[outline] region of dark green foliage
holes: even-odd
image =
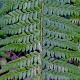
[[[80,0],[5,0],[0,2],[1,7],[0,8],[0,68],[1,66],[0,73],[0,80],[45,80],[80,80],[80,35]]]
[[[80,43],[79,45],[80,37],[80,19],[79,21],[80,17],[80,5],[78,7],[78,5],[80,2],[78,3],[77,4],[77,0],[73,1],[75,0],[44,0],[43,17],[44,15],[43,22],[43,58],[42,62],[43,60],[42,66],[43,64],[43,69],[42,74],[43,80],[80,80],[80,70],[79,66],[80,62]]]
[[[40,42],[41,24],[41,0],[9,0],[5,0],[1,2],[2,4],[0,11],[1,18],[0,19],[0,53],[1,59],[0,64],[1,67],[0,72],[0,80],[7,80],[5,79],[12,80],[40,80],[41,76],[41,51],[42,51]],[[4,63],[4,58],[6,57],[7,64],[1,64]],[[16,54],[12,56],[13,55],[10,53]],[[18,57],[20,59],[17,59]],[[16,57],[17,55],[17,58]]]

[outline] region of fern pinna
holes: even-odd
[[[5,0],[1,2],[2,5],[0,11],[0,16],[1,14],[0,21],[0,48],[1,64],[0,77],[1,75],[0,80],[31,80],[40,80],[41,74],[41,46],[40,42],[41,38],[40,39],[41,33],[40,35],[41,31],[41,0],[15,0]],[[3,57],[9,59],[5,59],[7,60],[7,64],[2,64],[3,61],[2,60]],[[10,52],[15,54],[14,56],[10,55],[9,54]],[[16,55],[19,58],[15,58]],[[8,52],[8,56],[7,54]],[[21,52],[21,56],[20,54]]]
[[[44,0],[43,5],[43,35],[42,39],[43,49],[42,60],[43,64],[42,62],[42,67],[43,71],[42,72],[42,76],[43,80],[80,80],[80,66],[79,68],[80,60],[80,44],[79,46],[80,34],[80,5],[77,4],[80,4],[80,1],[78,0],[73,1],[75,0]],[[79,1],[79,3],[76,2]]]
[[[0,80],[80,80],[80,76],[79,78],[80,72],[80,42],[79,44],[80,38],[80,0],[2,0],[4,1],[0,1],[0,44]]]

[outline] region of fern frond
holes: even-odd
[[[44,49],[43,47],[43,51],[44,55],[43,53],[43,59],[46,55],[47,56],[50,58],[50,57],[63,58],[69,60],[69,58],[73,58],[77,57],[75,58],[80,57],[80,55],[78,51],[71,51],[64,49],[63,49],[56,47],[50,50],[50,49],[45,47]]]
[[[26,57],[22,57],[16,60],[9,62],[4,66],[1,68],[2,69],[0,70],[4,72],[0,72],[1,73],[11,70],[13,68],[21,68],[27,66],[29,66],[35,64],[40,64],[41,66],[41,57],[40,59],[41,55],[39,52],[39,54],[36,52],[31,52],[31,53],[26,55]],[[13,67],[13,65],[14,65],[14,66]]]
[[[80,68],[76,67],[78,66],[73,63],[71,64],[67,61],[72,60],[73,62],[75,61],[77,62],[74,62],[79,64],[80,58],[79,59],[80,55],[79,41],[80,39],[80,29],[79,25],[74,24],[76,23],[71,23],[70,19],[72,19],[72,17],[76,17],[79,18],[80,12],[79,6],[74,5],[76,4],[75,1],[71,0],[45,0],[43,3],[43,17],[44,15],[43,20],[43,40],[42,44],[43,48],[43,56],[42,54],[43,59],[42,62],[43,60],[42,66],[43,70],[42,74],[43,72],[43,80],[58,80],[56,79],[63,80],[79,80],[80,78],[79,76],[80,72],[79,73],[80,69]]]
[[[43,46],[46,47],[44,46],[49,47],[53,47],[51,46],[55,47],[59,47],[65,49],[71,49],[75,51],[79,50],[76,43],[74,43],[70,41],[68,41],[64,39],[59,39],[53,38],[55,39],[51,38],[53,39],[48,38],[47,40],[47,38],[43,38]]]
[[[41,76],[41,64],[42,64],[41,60],[41,56],[40,52],[42,51],[40,39],[41,35],[40,36],[41,32],[41,11],[42,9],[41,0],[15,0],[17,1],[11,0],[5,0],[2,2],[2,6],[0,12],[0,17],[1,15],[0,20],[0,52],[2,52],[4,53],[8,51],[12,51],[17,53],[20,52],[24,52],[25,54],[25,56],[21,57],[20,58],[9,62],[4,66],[0,66],[1,67],[0,72],[0,76],[1,74],[0,80],[8,79],[8,80],[10,79],[15,80],[13,79],[18,80],[19,78],[19,80],[23,79],[32,80],[40,80]],[[36,51],[38,52],[35,52]],[[13,70],[14,69],[16,70]],[[4,74],[5,73],[7,74]]]
[[[72,32],[63,30],[59,30],[56,26],[45,26],[47,27],[43,28],[44,32],[43,33],[43,37],[47,37],[46,38],[50,37],[55,38],[66,39],[71,41],[76,42],[80,39],[80,34],[75,33],[77,32]],[[55,29],[55,27],[56,27],[56,28]],[[56,31],[55,32],[55,30],[56,30]]]
[[[65,79],[72,80],[70,79],[75,80],[77,79],[78,80],[79,78],[77,75],[66,72],[62,72],[62,73],[55,70],[53,70],[47,69],[43,71],[42,74],[43,80],[47,79],[50,80],[50,79],[55,80],[57,79],[62,80],[67,80]]]
[[[2,8],[1,6],[0,14],[3,14],[7,12],[14,11],[16,9],[26,9],[28,11],[33,10],[37,10],[41,8],[41,0],[15,0],[17,1],[11,0],[4,0],[2,3]]]
[[[69,3],[70,3],[71,0],[50,0],[52,1],[48,0],[44,0],[44,4],[46,5],[46,3],[53,2],[51,3],[55,2],[59,3],[58,2],[62,4]]]
[[[39,22],[40,21],[39,18],[40,15],[38,14],[41,13],[36,11],[34,12],[28,12],[24,13],[20,10],[15,10],[17,11],[10,12],[9,14],[5,15],[4,16],[0,18],[0,25],[1,27],[8,24],[13,24],[19,22],[17,21],[21,21],[34,22]],[[39,16],[38,17],[38,15],[39,15]]]
[[[54,14],[64,16],[62,15],[67,16],[69,15],[70,17],[72,15],[79,16],[80,12],[79,8],[75,6],[67,4],[62,4],[56,1],[52,2],[54,3],[50,2],[46,3],[44,7],[44,14]],[[75,9],[76,7],[76,11]]]
[[[33,24],[29,24],[27,25],[26,23],[26,25],[19,23],[19,25],[15,24],[17,25],[12,25],[7,27],[0,30],[0,35],[11,34],[11,35],[16,34],[25,33],[29,34],[40,31],[37,29],[40,29],[40,24],[35,24],[37,23]],[[24,23],[25,23],[25,22],[24,21]],[[6,32],[6,30],[7,30],[7,31]]]
[[[18,80],[23,79],[27,76],[28,78],[31,77],[36,76],[36,74],[39,74],[41,70],[40,69],[39,65],[37,66],[27,66],[24,68],[25,67],[21,68],[17,69],[18,70],[11,71],[6,74],[2,75],[0,78],[1,80],[10,79],[20,79]],[[35,68],[36,71],[34,71]]]
[[[80,25],[80,19],[77,19],[73,18],[75,19],[70,19],[71,22],[76,24],[79,25]]]
[[[34,41],[32,44],[28,43],[14,43],[4,46],[0,48],[0,52],[13,51],[18,52],[22,51],[22,52],[26,51],[27,53],[28,49],[30,51],[35,50],[33,51],[37,50],[41,51],[40,44],[40,42],[38,41],[35,43]]]
[[[10,37],[4,38],[6,39],[1,39],[0,41],[0,45],[5,45],[11,43],[22,43],[20,42],[26,43],[24,42],[31,43],[36,42],[40,40],[40,32],[38,31],[39,32],[35,32],[32,34],[28,34],[28,35],[25,33],[23,33],[19,35],[14,35]]]
[[[80,72],[80,68],[78,68],[78,67],[68,63],[64,61],[58,60],[54,60],[54,62],[52,58],[52,60],[50,59],[51,60],[47,59],[44,59],[44,63],[43,68],[46,67],[48,70],[48,68],[53,69],[55,69],[57,71],[63,72],[67,72],[78,75],[80,74],[79,70]],[[50,67],[51,66],[53,67]]]
[[[46,15],[44,19],[46,19],[48,22],[48,20],[53,21],[55,21],[57,23],[61,23],[61,27],[64,29],[77,32],[80,33],[79,30],[80,30],[80,26],[79,28],[77,25],[71,23],[66,19],[62,17],[54,15],[48,15],[50,14]]]
[[[80,62],[80,27],[79,23],[80,9],[79,10],[80,6],[79,7],[80,1],[78,0],[5,0],[0,2],[0,47],[0,58],[2,61],[5,57],[6,64],[4,66],[1,62],[0,65],[0,80],[58,80],[80,80],[80,76],[79,78],[80,72],[80,66],[79,68]],[[16,56],[18,56],[18,59],[12,59]],[[10,52],[8,57],[8,53],[6,52]],[[11,53],[13,52],[14,54]]]
[[[10,57],[6,54],[4,52],[0,52],[0,56],[4,57],[5,58],[9,58],[10,60]]]

